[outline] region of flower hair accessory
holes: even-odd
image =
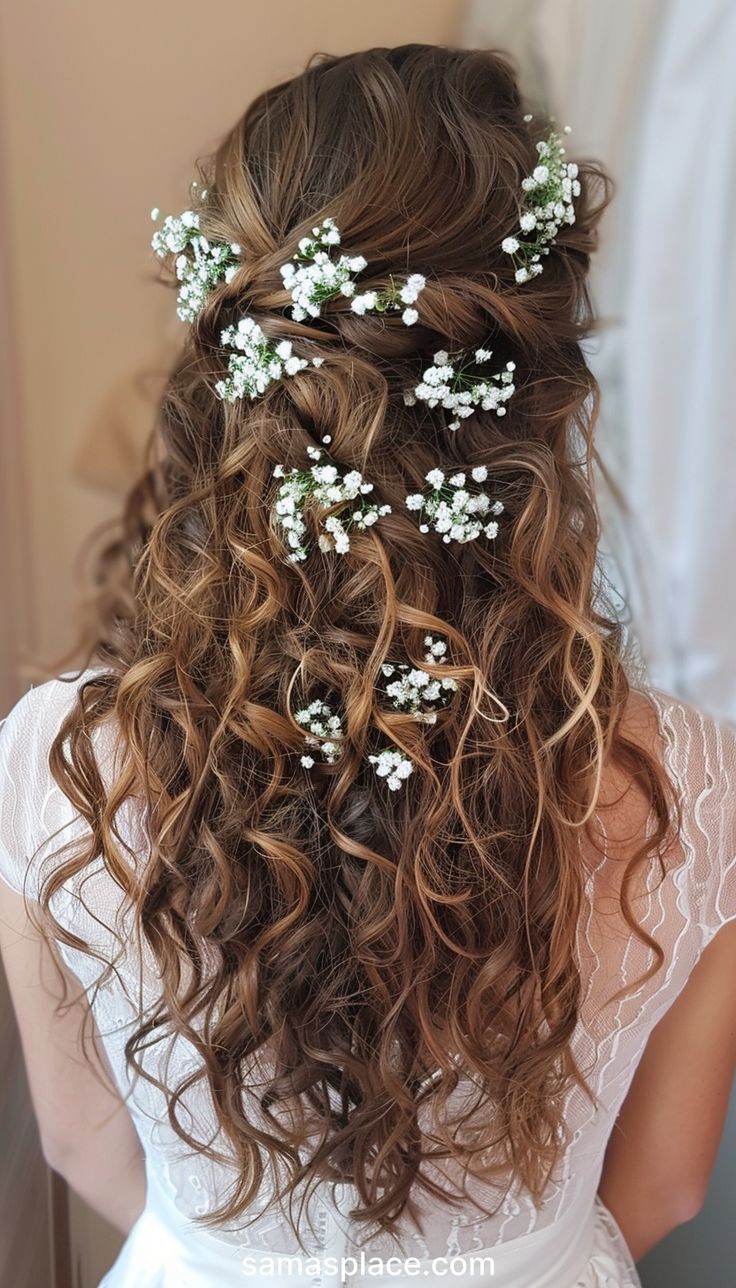
[[[341,255],[336,259],[332,259],[331,248],[340,245],[341,235],[334,218],[328,217],[312,229],[312,236],[301,238],[295,258],[283,265],[280,270],[286,289],[290,291],[292,298],[291,315],[297,321],[320,315],[322,304],[339,295],[351,298],[351,309],[362,316],[367,310],[382,312],[389,308],[403,308],[402,318],[407,325],[412,325],[418,319],[418,311],[412,307],[425,284],[424,276],[412,273],[401,287],[392,281],[391,286],[381,291],[369,291],[356,296],[354,275],[367,268],[367,260],[361,255]]]
[[[367,758],[369,763],[375,767],[375,772],[379,778],[385,778],[388,788],[393,791],[400,790],[404,782],[413,771],[414,767],[410,758],[401,750],[393,746],[387,748],[376,754],[369,754]]]
[[[419,313],[412,305],[417,301],[419,294],[426,284],[426,280],[422,274],[411,274],[402,286],[397,285],[392,278],[390,286],[382,290],[372,290],[353,297],[351,301],[351,310],[362,317],[368,311],[384,312],[390,309],[402,309],[402,319],[406,325],[413,325],[418,319]]]
[[[334,713],[328,703],[318,698],[307,707],[296,712],[294,717],[297,722],[307,728],[309,732],[305,737],[305,746],[319,751],[325,763],[333,764],[342,753],[342,747],[337,740],[343,737],[342,721],[340,717]],[[312,768],[315,763],[314,757],[308,753],[301,756],[301,764],[306,768]]]
[[[181,284],[177,299],[177,314],[182,321],[194,322],[202,308],[208,293],[220,280],[229,282],[237,271],[241,249],[237,243],[213,243],[199,232],[199,215],[188,209],[178,216],[166,216],[161,227],[152,237],[151,245],[158,256],[164,258],[170,254],[176,254],[175,269],[177,278]],[[161,212],[155,207],[151,212],[152,219],[158,220]]]
[[[457,681],[451,677],[438,679],[422,669],[413,667],[407,663],[384,663],[381,669],[384,677],[389,681],[385,686],[385,691],[395,709],[413,716],[422,723],[435,724],[437,717],[437,708],[446,704],[450,699],[449,695],[457,690]],[[428,634],[424,640],[426,650],[425,661],[436,665],[447,652],[447,643]]]
[[[524,196],[518,231],[501,242],[501,249],[513,258],[516,282],[523,283],[540,274],[543,268],[540,257],[547,255],[561,227],[575,222],[574,198],[580,195],[581,188],[576,163],[564,161],[565,151],[561,135],[551,128],[546,138],[536,143],[539,161],[532,174],[524,178],[521,185]],[[563,134],[570,134],[570,127],[565,127]],[[528,122],[533,118],[528,114],[524,119]]]
[[[235,325],[227,328],[221,332],[221,343],[239,351],[230,355],[227,379],[216,382],[215,389],[217,396],[226,401],[233,402],[243,397],[254,399],[262,395],[270,384],[286,375],[293,375],[309,365],[320,366],[324,360],[320,357],[314,357],[309,361],[294,355],[291,341],[285,340],[274,343],[268,339],[262,329],[253,318],[246,316]]]
[[[334,219],[329,217],[312,229],[312,237],[304,237],[299,241],[297,253],[294,260],[282,265],[280,270],[286,289],[290,291],[292,298],[291,315],[296,320],[320,316],[322,303],[340,294],[351,296],[354,291],[353,275],[366,267],[367,262],[362,255],[350,256],[341,254],[336,261],[330,254],[330,247],[340,244],[341,236]]]
[[[495,411],[498,416],[506,415],[506,403],[515,392],[514,377],[515,363],[508,362],[504,370],[489,376],[471,374],[471,367],[489,362],[493,351],[478,347],[471,356],[461,353],[451,356],[444,349],[433,354],[433,364],[424,371],[422,381],[404,395],[405,405],[414,405],[418,400],[433,408],[439,404],[454,413],[448,427],[454,431],[459,428],[461,419],[471,416],[478,408]]]
[[[308,552],[306,541],[308,531],[304,511],[308,504],[315,503],[318,507],[331,508],[357,502],[347,515],[330,514],[320,520],[322,529],[318,541],[320,550],[345,554],[350,548],[349,528],[354,527],[364,531],[392,510],[389,504],[378,505],[365,499],[375,485],[366,481],[359,471],[352,469],[341,472],[341,467],[324,459],[322,448],[308,447],[307,452],[314,463],[309,469],[301,470],[294,467],[286,474],[283,464],[274,466],[273,476],[283,480],[279,488],[274,508],[275,519],[283,530],[290,549],[289,559],[293,562],[300,562],[306,559]]]
[[[501,501],[493,502],[486,492],[479,490],[471,494],[466,487],[466,472],[457,472],[448,477],[441,469],[433,469],[425,477],[430,486],[428,491],[406,496],[407,509],[420,512],[419,531],[425,533],[433,530],[442,536],[445,543],[455,540],[464,543],[483,535],[492,540],[497,536],[498,523],[487,516],[500,514],[504,508]],[[487,466],[476,466],[471,469],[471,478],[474,483],[483,483],[487,477]]]

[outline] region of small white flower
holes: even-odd
[[[306,361],[295,356],[292,356],[285,361],[284,368],[286,374],[293,375],[307,365]]]
[[[501,245],[502,250],[506,253],[513,254],[518,251],[520,243],[515,237],[511,236],[504,239]]]
[[[471,475],[473,480],[477,482],[482,482],[486,481],[488,474],[487,467],[483,465],[472,467]]]
[[[418,319],[419,315],[417,310],[413,308],[406,308],[402,314],[402,319],[406,325],[413,325]]]
[[[445,477],[443,472],[438,469],[434,469],[426,474],[426,481],[435,489],[439,489],[444,482]]]

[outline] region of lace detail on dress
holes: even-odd
[[[538,1210],[527,1193],[513,1185],[507,1195],[469,1178],[462,1212],[423,1193],[416,1198],[420,1221],[401,1220],[400,1239],[403,1254],[423,1259],[493,1247],[551,1226],[597,1187],[607,1140],[651,1031],[684,986],[703,949],[723,923],[736,917],[736,805],[732,786],[736,772],[736,732],[658,690],[648,690],[659,719],[663,761],[683,803],[683,827],[679,845],[668,857],[664,879],[655,871],[642,873],[636,908],[639,920],[664,948],[662,969],[623,998],[610,1000],[621,983],[637,980],[654,961],[651,950],[634,938],[616,910],[615,871],[606,839],[602,854],[585,855],[587,904],[578,927],[578,951],[586,987],[572,1048],[597,1100],[595,1104],[576,1086],[570,1090],[564,1107],[569,1140]],[[156,972],[150,949],[136,941],[120,892],[99,861],[59,895],[54,911],[61,922],[90,943],[105,961],[117,960],[115,970],[100,982],[103,965],[92,956],[62,947],[63,958],[87,991],[110,1065],[139,1132],[151,1174],[157,1175],[180,1214],[194,1220],[218,1206],[234,1177],[227,1168],[188,1151],[168,1125],[165,1093],[127,1071],[124,1044],[142,1011],[156,998]],[[58,679],[29,690],[0,727],[0,875],[15,889],[33,895],[62,842],[83,834],[84,826],[52,779],[47,764],[48,746],[76,692],[76,684]],[[349,1221],[355,1196],[351,1186],[316,1191],[303,1230],[304,1244],[317,1253],[339,1228],[344,1231],[348,1254],[397,1255],[397,1242],[383,1235],[367,1236],[364,1224]],[[210,1234],[224,1248],[263,1248],[285,1253],[301,1250],[285,1215],[272,1201],[272,1185],[265,1185],[248,1226],[219,1227]],[[598,1208],[595,1256],[577,1288],[640,1284],[621,1235],[609,1214]],[[180,1039],[161,1043],[146,1054],[164,1085],[175,1085],[198,1063],[195,1050]],[[215,1139],[217,1124],[204,1084],[198,1082],[183,1099],[183,1109],[200,1139]],[[146,862],[145,827],[130,810],[125,839],[137,861]],[[462,1174],[448,1161],[427,1171],[447,1191],[462,1188]],[[103,777],[110,773],[114,749],[107,731],[96,730],[96,751]],[[455,1094],[460,1099],[466,1090],[461,1083]]]

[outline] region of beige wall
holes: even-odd
[[[3,136],[6,216],[9,227],[18,406],[11,429],[22,448],[26,556],[32,614],[28,645],[48,656],[67,646],[73,637],[72,564],[82,536],[110,511],[111,498],[72,479],[74,455],[112,384],[151,358],[171,322],[173,301],[155,283],[149,212],[153,204],[174,212],[186,203],[194,156],[207,152],[251,97],[270,82],[298,71],[313,51],[344,52],[367,45],[452,41],[461,0],[372,0],[364,5],[337,0],[283,0],[270,6],[261,0],[218,0],[206,7],[188,0],[131,0],[119,6],[98,1],[1,0],[0,13],[0,126]]]
[[[83,537],[115,508],[115,497],[75,479],[75,459],[111,390],[134,371],[149,364],[165,338],[177,332],[171,296],[156,285],[156,263],[149,251],[152,205],[173,212],[185,205],[195,157],[208,151],[258,90],[301,69],[309,54],[412,41],[453,42],[462,0],[372,0],[364,5],[337,0],[281,1],[215,0],[207,8],[190,0],[131,0],[118,5],[91,0],[0,0],[0,224],[5,272],[0,278],[0,319],[6,332],[0,375],[2,493],[0,497],[0,561],[7,561],[2,594],[6,629],[1,650],[3,712],[34,673],[12,661],[17,642],[47,659],[69,647],[74,637],[73,563]],[[71,1203],[74,1288],[92,1288],[113,1256],[119,1239],[77,1201]],[[46,1288],[46,1275],[30,1272],[26,1288]],[[12,1184],[10,1154],[0,1164],[0,1180]],[[30,1223],[37,1232],[40,1224],[26,1201]]]

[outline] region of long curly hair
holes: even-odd
[[[584,897],[580,839],[595,813],[604,765],[613,757],[640,781],[656,824],[627,865],[621,901],[630,929],[663,955],[634,917],[627,894],[633,870],[662,846],[670,825],[667,780],[655,757],[625,735],[621,720],[630,690],[622,628],[606,605],[597,557],[599,522],[594,495],[596,386],[580,344],[593,325],[586,278],[610,184],[598,165],[582,162],[576,223],[563,226],[539,276],[521,285],[499,244],[518,227],[521,181],[536,165],[537,124],[528,120],[511,64],[494,52],[416,45],[313,58],[303,73],[259,95],[197,174],[208,193],[199,210],[204,235],[242,247],[242,266],[210,292],[167,381],[146,472],[129,496],[119,532],[100,554],[96,579],[104,605],[89,656],[97,661],[51,749],[53,775],[90,826],[90,845],[55,868],[41,901],[58,940],[69,938],[48,907],[58,887],[100,855],[128,900],[159,967],[160,999],[127,1044],[127,1059],[146,1076],[141,1053],[162,1035],[183,1034],[194,1046],[239,1182],[209,1221],[245,1217],[269,1165],[286,1164],[286,1195],[304,1181],[349,1180],[361,1196],[354,1216],[393,1231],[432,1158],[449,1157],[480,1178],[518,1177],[538,1201],[563,1144],[562,1101],[572,1081],[586,1086],[570,1049],[582,997],[574,937]],[[313,547],[304,563],[293,563],[272,515],[275,465],[303,467],[326,434],[334,461],[363,472],[392,511],[337,555]],[[410,271],[426,275],[417,324],[406,327],[398,313],[359,315],[338,295],[316,317],[295,323],[279,270],[316,222],[334,216],[346,247],[367,257],[366,290]],[[403,401],[434,352],[482,345],[515,366],[516,392],[503,419],[482,410],[449,432],[442,409]],[[483,465],[505,512],[497,539],[448,543],[420,528],[403,501],[435,466],[450,471]],[[273,341],[288,338],[299,356],[325,360],[271,385],[259,399],[225,403],[214,392],[225,364],[219,336],[247,311]],[[457,681],[457,690],[432,725],[390,707],[381,686],[382,666],[398,659]],[[339,759],[303,768],[304,732],[294,711],[327,692],[339,697],[345,734]],[[126,751],[118,778],[105,790],[88,736],[112,715]],[[118,810],[133,797],[144,806],[151,853],[131,864],[117,828]],[[415,766],[401,791],[389,792],[366,758],[389,744],[402,750]],[[267,1126],[253,1124],[242,1100],[247,1062],[267,1052],[260,1102]],[[464,1077],[475,1093],[455,1120],[448,1099]],[[213,1148],[192,1138],[169,1088],[173,1127],[195,1149]],[[424,662],[428,632],[449,644],[441,663]],[[430,1109],[435,1127],[430,1139],[419,1120]]]

